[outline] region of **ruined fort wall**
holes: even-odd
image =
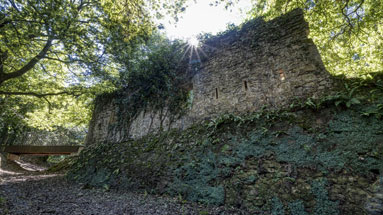
[[[208,51],[209,58],[203,63],[202,68],[194,77],[193,82],[195,98],[193,107],[197,114],[204,117],[226,112],[235,112],[239,113],[255,111],[263,106],[278,108],[290,103],[292,99],[317,96],[331,85],[331,79],[324,67],[316,47],[312,41],[307,38],[308,27],[300,10],[296,10],[290,13],[269,22],[265,22],[261,19],[256,19],[248,23],[237,34],[224,35],[206,43],[204,49]]]
[[[201,64],[192,79],[193,95],[192,105],[185,115],[179,118],[171,115],[165,110],[155,112],[148,110],[140,112],[135,120],[125,124],[118,120],[120,111],[112,98],[107,101],[97,103],[89,129],[89,133],[86,142],[88,144],[105,141],[114,142],[120,142],[130,138],[137,138],[147,134],[171,128],[185,129],[195,122],[224,113],[245,113],[255,111],[265,106],[271,108],[280,108],[289,104],[293,100],[319,96],[332,86],[331,78],[324,67],[315,44],[308,37],[308,25],[305,21],[301,10],[295,10],[287,14],[268,22],[260,18],[248,22],[239,30],[211,38],[200,48]]]

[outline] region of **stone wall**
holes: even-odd
[[[286,106],[293,100],[319,96],[332,86],[331,76],[325,69],[315,44],[307,37],[309,29],[304,19],[302,11],[297,9],[266,23],[262,18],[255,19],[245,24],[238,30],[231,31],[225,34],[208,39],[199,49],[198,69],[192,79],[193,104],[185,115],[177,119],[165,110],[158,112],[147,110],[140,113],[136,119],[129,123],[122,124],[116,115],[120,111],[113,98],[97,103],[90,126],[86,142],[88,144],[105,141],[119,142],[132,138],[137,138],[150,133],[171,128],[183,129],[198,121],[225,113],[235,113],[239,114],[255,111],[265,106],[269,108],[280,108]]]
[[[120,142],[125,141],[131,138],[138,138],[150,133],[159,131],[160,130],[167,130],[171,128],[175,128],[182,129],[186,128],[193,123],[193,120],[187,115],[181,117],[177,119],[172,119],[173,116],[165,110],[160,112],[146,111],[141,111],[132,122],[128,122],[128,120],[124,119],[125,115],[120,112],[118,105],[116,105],[113,99],[108,102],[96,103],[96,107],[93,113],[92,119],[89,126],[89,132],[84,143],[87,145],[99,142],[109,141],[110,142]]]
[[[203,63],[202,68],[194,77],[193,82],[195,96],[194,103],[196,112],[204,117],[224,112],[236,112],[240,113],[255,111],[263,106],[274,107],[280,107],[289,103],[292,99],[318,95],[330,85],[330,76],[325,69],[315,45],[307,36],[308,32],[308,27],[300,10],[295,10],[283,16],[266,23],[261,19],[256,19],[244,25],[240,31],[209,40],[205,45],[209,58]]]

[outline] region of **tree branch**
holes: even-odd
[[[350,17],[348,15],[350,14],[347,14],[348,4],[349,4],[349,0],[346,0],[345,5],[341,8],[341,12],[345,19],[346,19],[346,23],[347,21],[349,28],[350,26],[350,32],[353,28],[353,27]]]
[[[351,15],[355,13],[359,20],[360,17],[358,13],[358,11],[362,6],[364,4],[365,0],[362,0],[360,4],[357,6],[355,8],[352,12],[348,12],[349,6],[349,1],[351,0],[346,0],[345,4],[341,9],[342,14],[344,18],[345,18],[348,25],[350,29],[349,30],[349,35],[354,28],[354,25],[351,20],[350,15]],[[359,27],[359,23],[357,20],[355,24],[358,25],[358,29]]]
[[[79,91],[78,92],[74,92],[64,91],[56,93],[46,93],[42,94],[33,92],[12,92],[0,91],[0,95],[17,95],[32,96],[45,100],[48,104],[49,112],[48,110],[49,115],[51,113],[52,105],[48,98],[46,97],[50,96],[65,95],[79,96],[83,93]]]
[[[39,98],[44,98],[48,96],[66,95],[78,96],[82,94],[81,92],[75,92],[65,91],[54,93],[43,93],[43,94],[32,92],[12,92],[0,91],[0,95],[18,95],[33,96]]]
[[[0,24],[0,29],[4,27],[11,22],[11,21],[4,18],[4,22],[3,20]]]
[[[7,51],[4,51],[4,52],[0,50],[0,77],[4,72],[4,63],[7,58],[8,58],[8,54]]]
[[[45,45],[41,51],[34,57],[24,66],[20,69],[14,72],[10,73],[0,73],[0,86],[4,81],[21,76],[30,70],[45,56],[52,45],[53,38],[49,38],[48,39]]]
[[[9,0],[9,2],[15,10],[19,12],[20,14],[20,11],[17,7],[14,1],[13,0]]]
[[[44,59],[46,59],[60,62],[66,64],[72,63],[69,61],[65,61],[58,58],[54,58],[45,56]]]

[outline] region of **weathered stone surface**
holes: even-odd
[[[332,86],[331,77],[325,69],[313,40],[307,39],[308,25],[305,21],[301,10],[296,10],[266,23],[261,17],[246,24],[238,31],[233,31],[223,35],[209,39],[201,48],[206,55],[202,60],[201,64],[192,79],[193,101],[191,109],[181,118],[176,119],[165,110],[158,112],[147,110],[140,113],[136,119],[131,122],[116,126],[117,120],[118,107],[114,103],[113,99],[103,102],[97,103],[90,126],[86,142],[88,144],[105,141],[114,142],[119,142],[132,138],[137,138],[150,133],[171,128],[185,129],[195,122],[224,113],[244,113],[256,111],[265,106],[269,108],[280,108],[289,104],[292,100],[318,96],[324,93]]]
[[[256,19],[244,25],[238,33],[226,35],[207,41],[205,46],[215,48],[207,51],[209,57],[203,64],[201,70],[194,76],[193,83],[194,95],[193,108],[195,116],[203,118],[226,112],[234,112],[239,113],[256,111],[263,106],[278,108],[287,104],[293,99],[315,96],[324,92],[319,90],[321,86],[327,88],[330,84],[330,77],[323,65],[319,54],[313,42],[307,38],[308,27],[300,10],[297,10],[269,22],[265,22],[261,19]]]

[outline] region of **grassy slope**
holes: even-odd
[[[197,124],[184,131],[171,131],[152,136],[117,144],[107,143],[90,147],[82,152],[67,174],[69,178],[96,187],[143,190],[150,192],[182,196],[186,200],[218,205],[224,204],[245,209],[252,213],[293,214],[363,214],[366,199],[373,198],[375,183],[383,163],[382,86],[375,79],[372,84],[352,84],[347,86],[342,93],[318,100],[310,99],[302,103],[292,105],[288,110],[272,111],[263,110],[244,116],[238,116],[227,114],[210,121]]]

